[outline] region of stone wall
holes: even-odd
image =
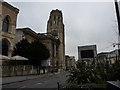
[[[0,14],[0,29],[2,32],[1,31],[2,35],[0,35],[1,36],[0,38],[1,42],[4,38],[5,39],[9,41],[8,53],[8,56],[12,56],[13,47],[14,43],[15,33],[16,35],[16,29],[17,15],[19,12],[20,11],[16,8],[12,6],[6,2],[1,2],[0,0],[0,8],[1,6],[0,12],[1,16]],[[3,32],[2,29],[3,20],[7,17],[8,17],[9,21],[9,27],[7,32]]]
[[[0,68],[2,71],[2,75],[3,77],[8,76],[16,76],[29,75],[33,75],[37,74],[37,67],[36,67],[32,65],[19,65],[15,66],[9,65],[3,65],[5,66],[0,66]],[[40,70],[40,74],[43,74],[44,73],[44,69],[46,74],[48,72],[48,68],[43,69],[42,67]]]

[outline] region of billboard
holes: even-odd
[[[81,58],[94,58],[94,51],[92,50],[82,50],[81,53]]]
[[[96,45],[87,45],[85,46],[78,46],[78,60],[85,60],[92,59],[96,57],[97,57],[97,50]]]

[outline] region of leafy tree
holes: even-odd
[[[44,44],[41,43],[37,41],[35,41],[31,43],[30,48],[29,59],[32,60],[37,60],[35,61],[40,60],[45,60],[49,58],[50,56],[49,51]],[[36,64],[37,64],[37,63],[36,62]]]
[[[80,62],[77,68],[71,68],[69,72],[70,74],[69,73],[68,83],[73,84],[75,84],[75,86],[79,86],[78,87],[85,84],[89,83],[90,85],[90,83],[103,84],[107,82],[105,81],[113,81],[120,80],[120,61],[117,62],[113,65],[108,65],[110,64],[106,65],[86,65],[82,62],[81,64]]]
[[[29,58],[30,47],[30,43],[25,39],[22,40],[15,45],[14,49],[13,56],[18,55],[28,58]]]
[[[17,55],[18,55],[28,58],[30,63],[36,66],[38,70],[37,71],[38,74],[40,74],[40,72],[41,60],[45,60],[49,58],[50,56],[49,51],[46,47],[45,45],[38,41],[33,41],[35,42],[30,43],[26,40],[21,40],[23,41],[18,42],[15,47],[14,49],[14,53],[12,54]]]
[[[40,74],[40,70],[41,66],[40,68],[41,64],[41,60],[47,60],[50,56],[49,51],[44,44],[41,43],[37,41],[33,42],[32,41],[30,48],[29,58],[31,63],[35,65],[36,65],[36,66],[38,70],[37,69],[38,74]]]

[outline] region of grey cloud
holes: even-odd
[[[114,8],[114,4],[111,2],[104,2],[100,3],[96,2],[87,2],[89,3],[81,2],[76,2],[72,3],[68,2],[65,3],[65,2],[60,3],[50,2],[45,3],[41,2],[33,3],[25,2],[27,3],[21,2],[14,2],[12,4],[20,9],[20,11],[18,19],[17,27],[26,27],[26,26],[31,28],[37,32],[46,32],[47,22],[49,15],[51,10],[54,9],[58,8],[58,9],[62,10],[63,14],[64,21],[65,27],[66,50],[66,54],[75,55],[77,59],[77,46],[92,44],[97,44],[98,50],[98,52],[107,51],[109,51],[114,49],[116,49],[112,47],[112,42],[117,42],[117,35],[114,33],[117,32],[116,22],[113,21],[116,21]],[[114,28],[112,27],[115,26]]]

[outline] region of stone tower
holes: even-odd
[[[62,13],[60,10],[56,9],[57,10],[52,10],[50,14],[49,19],[47,23],[47,32],[48,34],[52,34],[52,36],[53,36],[57,39],[59,39],[60,43],[59,47],[58,48],[58,58],[59,56],[58,60],[58,64],[60,69],[65,69],[65,41],[64,36],[65,38],[64,31],[64,27]]]

